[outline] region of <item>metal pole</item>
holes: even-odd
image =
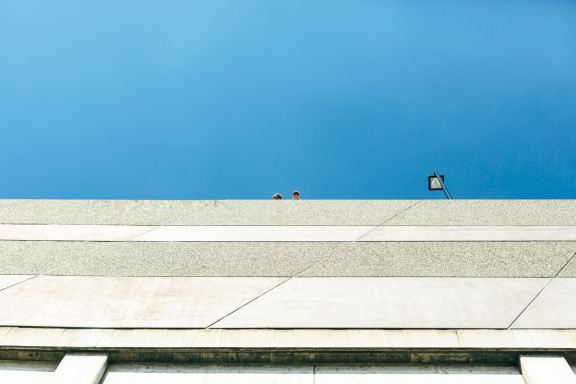
[[[442,188],[446,195],[447,199],[452,199],[452,198],[445,185],[437,171],[434,171],[434,173]]]

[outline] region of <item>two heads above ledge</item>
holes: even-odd
[[[298,191],[294,191],[292,195],[293,200],[299,200],[300,198],[299,192]],[[274,201],[275,200],[281,200],[282,198],[281,194],[277,193],[273,196]]]

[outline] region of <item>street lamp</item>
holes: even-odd
[[[437,171],[434,171],[434,175],[429,175],[428,178],[428,189],[431,190],[443,190],[447,198],[448,199],[452,199],[452,198],[449,192],[444,183],[444,175],[439,175]]]

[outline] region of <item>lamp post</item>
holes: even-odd
[[[431,190],[443,190],[447,198],[448,199],[452,199],[452,198],[449,192],[444,183],[444,175],[439,175],[437,171],[434,171],[434,176],[428,176],[428,189]]]

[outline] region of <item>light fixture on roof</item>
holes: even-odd
[[[443,190],[447,198],[448,199],[452,199],[452,198],[449,192],[444,183],[444,175],[439,175],[437,171],[434,171],[434,175],[429,175],[428,178],[428,189],[432,191],[435,190]]]

